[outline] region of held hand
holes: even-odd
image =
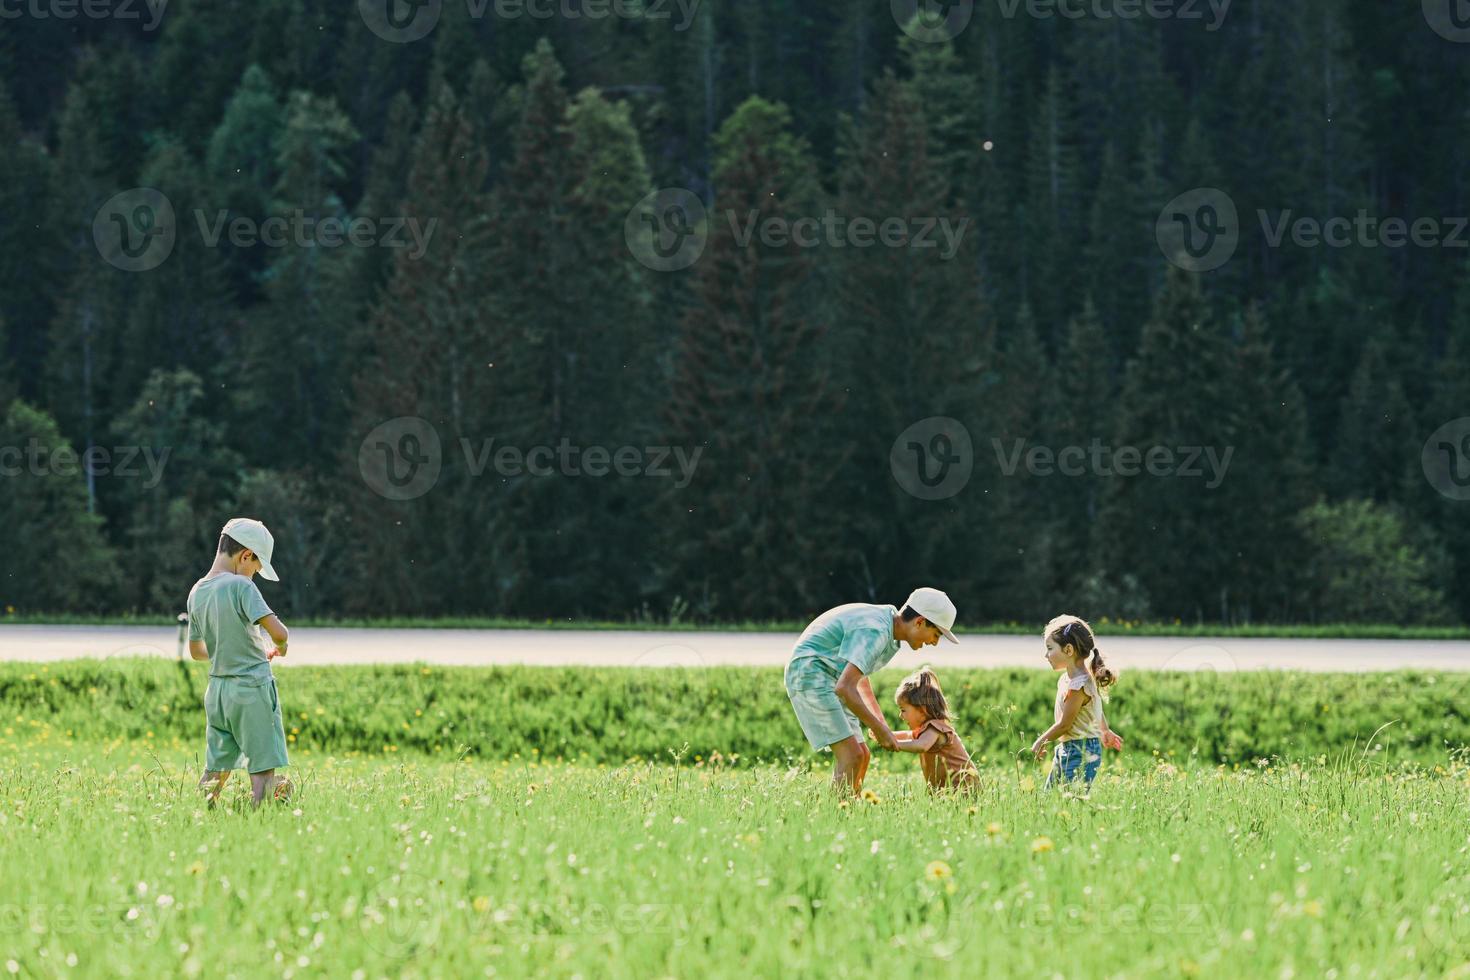
[[[1103,734],[1102,741],[1103,747],[1122,752],[1124,745],[1122,737],[1115,732],[1109,730]]]
[[[891,730],[885,727],[881,732],[875,732],[874,735],[881,747],[889,751],[898,751],[898,742]]]
[[[1046,752],[1046,743],[1039,738],[1031,745],[1031,753],[1038,762],[1044,760]]]
[[[282,649],[278,648],[274,648],[269,652],[267,657],[268,661],[272,660],[278,657],[282,657],[286,656],[286,652]]]

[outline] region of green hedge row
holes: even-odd
[[[276,671],[285,721],[295,749],[337,753],[470,753],[487,758],[541,755],[619,764],[631,758],[665,759],[686,746],[684,758],[739,755],[742,760],[781,761],[810,755],[785,697],[779,670],[760,668],[648,668],[432,667],[412,666],[287,667]],[[1128,739],[1128,760],[1149,762],[1153,754],[1210,763],[1248,763],[1257,758],[1310,759],[1363,750],[1378,728],[1374,757],[1436,763],[1470,745],[1470,674],[1401,671],[1369,674],[1159,672],[1131,671],[1117,684],[1107,710],[1110,723]],[[198,740],[202,746],[204,665],[145,658],[0,664],[0,743],[21,749],[36,738]],[[1055,685],[1047,670],[953,670],[941,673],[959,731],[975,757],[1008,760],[1050,723]],[[874,680],[881,703],[889,707],[900,673],[888,670]]]

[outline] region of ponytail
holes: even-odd
[[[903,680],[898,687],[895,697],[895,702],[906,702],[924,711],[930,720],[948,720],[947,702],[942,692],[937,676],[931,667],[924,665]]]
[[[1105,664],[1096,643],[1095,636],[1090,626],[1084,620],[1072,615],[1060,615],[1051,620],[1044,629],[1044,637],[1062,646],[1070,644],[1078,654],[1079,661],[1092,677],[1100,691],[1112,685],[1117,680],[1117,672]]]

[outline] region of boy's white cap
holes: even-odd
[[[945,593],[937,589],[924,587],[914,590],[904,605],[912,609],[941,631],[944,636],[954,643],[959,643],[952,630],[957,614],[956,606]]]
[[[268,581],[280,581],[271,563],[274,541],[271,533],[261,521],[248,518],[234,518],[227,522],[221,532],[253,552],[261,563],[260,575]]]

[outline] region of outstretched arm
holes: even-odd
[[[927,728],[917,735],[910,733],[895,733],[895,737],[898,741],[897,750],[902,752],[921,753],[932,750],[940,740],[940,735],[931,728]]]
[[[897,746],[893,733],[886,722],[872,693],[870,683],[857,667],[849,663],[837,681],[835,691],[840,701],[871,730],[881,746],[893,751]]]

